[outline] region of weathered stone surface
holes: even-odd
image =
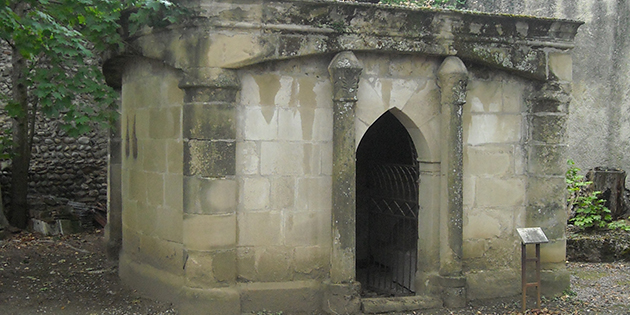
[[[161,270],[174,275],[182,275],[184,258],[183,257],[183,248],[181,243],[168,241],[147,235],[140,235],[138,239],[138,245],[141,250],[137,253],[141,257],[141,261],[159,270]],[[147,253],[157,254],[157,257],[153,257]]]
[[[270,184],[269,179],[262,177],[255,177],[253,178],[243,178],[240,190],[240,203],[243,208],[249,210],[258,210],[265,209],[269,203],[270,197]]]
[[[329,266],[329,258],[328,252],[331,250],[326,246],[310,246],[306,247],[296,247],[294,251],[295,273],[302,274],[309,278],[321,279],[326,276]]]
[[[284,239],[282,231],[282,218],[279,212],[257,212],[238,214],[238,221],[239,228],[238,241],[240,246],[262,246],[281,245]]]
[[[519,294],[521,291],[521,285],[520,273],[518,270],[510,269],[506,269],[502,270],[485,270],[466,274],[467,282],[469,288],[468,292],[468,298],[472,300],[484,300],[487,296],[506,297],[513,296]]]
[[[184,270],[186,279],[186,285],[190,287],[206,288],[216,286],[226,286],[235,280],[236,274],[236,254],[234,250],[218,250],[214,251],[186,251]]]
[[[120,260],[120,266],[119,274],[123,282],[129,284],[133,284],[135,288],[141,292],[155,297],[165,301],[170,301],[174,302],[178,300],[177,293],[183,284],[183,277],[175,275],[153,267],[150,265],[139,262],[123,251]]]
[[[599,231],[587,234],[583,233],[571,233],[576,230],[569,230],[567,237],[567,260],[573,262],[602,262],[625,261],[630,261],[630,236],[624,231]]]
[[[467,144],[472,145],[490,144],[495,143],[518,142],[521,138],[523,116],[519,115],[504,115],[482,114],[473,114],[464,123],[468,125],[464,134],[464,138]]]
[[[274,312],[293,312],[297,313],[306,312],[306,313],[319,311],[322,303],[322,296],[319,283],[312,281],[294,281],[290,282],[264,283],[255,283],[243,284],[239,287],[241,292],[241,296],[243,301],[242,308],[242,312],[259,312],[263,310]]]
[[[241,311],[240,294],[237,289],[232,287],[218,288],[193,288],[185,286],[174,297],[180,301],[179,311],[185,314],[198,314],[207,313],[210,309],[210,314],[241,315]]]
[[[183,205],[185,213],[194,214],[228,214],[235,213],[237,204],[237,185],[236,181],[228,179],[223,179],[205,178],[197,176],[185,176],[183,184],[184,197],[183,198]]]
[[[180,138],[182,130],[181,121],[182,109],[179,107],[167,107],[165,108],[156,108],[149,110],[149,136],[153,139],[167,139]]]
[[[297,212],[286,215],[284,225],[286,237],[286,244],[292,246],[311,246],[316,245],[325,246],[330,242],[329,238],[330,234],[330,222],[331,218],[329,213],[321,210],[318,212]]]
[[[566,193],[566,184],[564,176],[530,176],[527,185],[527,200],[528,204],[542,207],[546,207],[552,205],[558,205],[563,203],[565,199],[563,197]]]
[[[322,309],[327,313],[350,314],[358,314],[361,308],[360,293],[360,284],[356,282],[345,284],[334,284],[325,282],[323,304]]]
[[[466,291],[481,282],[468,284],[467,275],[498,269],[506,272],[487,284],[496,286],[492,290],[478,291],[478,296],[503,296],[498,286],[513,280],[507,273],[519,274],[514,228],[538,222],[561,241],[559,213],[550,209],[551,221],[538,217],[532,207],[553,198],[556,183],[529,182],[530,176],[555,176],[564,144],[560,133],[566,121],[546,121],[547,111],[565,114],[568,82],[545,84],[543,80],[569,80],[566,54],[571,48],[578,22],[418,9],[414,10],[350,3],[284,2],[254,4],[202,1],[202,14],[211,18],[186,27],[146,33],[133,40],[134,53],[161,61],[125,66],[123,85],[122,166],[123,207],[134,212],[122,215],[129,238],[122,249],[131,260],[152,255],[137,245],[144,236],[178,243],[191,254],[181,300],[185,312],[196,312],[203,306],[217,314],[275,309],[286,312],[294,306],[286,304],[303,289],[292,286],[300,279],[315,284],[305,289],[309,300],[295,300],[295,304],[316,312],[357,314],[361,311],[356,269],[357,249],[355,213],[357,140],[388,110],[407,132],[418,155],[420,175],[419,269],[413,277],[421,295],[433,294],[451,308],[466,305]],[[152,90],[146,86],[159,86],[180,96],[179,103],[141,95]],[[162,83],[156,76],[169,67],[175,68]],[[420,307],[415,304],[398,303],[397,310]],[[157,122],[153,128],[164,123],[164,130],[151,130],[152,114]],[[165,227],[176,231],[179,224],[182,232],[161,232]],[[111,61],[104,68],[121,65]],[[165,196],[158,204],[160,188]]]
[[[549,203],[545,205],[538,206],[534,205],[527,206],[526,213],[526,226],[533,227],[541,227],[550,240],[563,240],[565,237],[566,224],[568,217],[565,204],[563,199],[559,199],[557,203]]]
[[[240,132],[242,137],[246,140],[274,140],[278,135],[278,118],[277,109],[270,106],[265,106],[261,107],[246,107],[241,109],[239,114],[243,127],[243,128]]]
[[[219,247],[229,246],[235,244],[236,240],[236,215],[185,215],[183,221],[183,242],[186,248],[193,250],[211,250]]]
[[[311,177],[307,178],[299,178],[295,184],[296,193],[295,210],[300,211],[318,211],[330,209],[332,205],[330,199],[326,198],[332,194],[332,183],[330,177]]]
[[[260,150],[257,142],[251,141],[238,141],[236,145],[236,175],[254,175],[260,173],[259,168],[260,154]]]
[[[345,283],[352,280],[355,276],[354,256],[356,240],[355,236],[356,188],[356,162],[354,121],[356,116],[354,107],[357,100],[357,90],[362,68],[361,64],[352,52],[347,51],[339,53],[335,56],[328,67],[333,88],[333,119],[335,123],[333,131],[333,148],[332,165],[333,169],[332,188],[332,232],[333,236],[331,268],[331,280],[335,283]]]
[[[532,145],[529,154],[529,171],[532,173],[551,175],[563,175],[566,171],[566,159],[565,161],[567,147],[563,144],[559,145]]]
[[[260,150],[260,171],[262,175],[298,175],[302,173],[305,167],[304,162],[304,145],[300,143],[290,142],[262,142]]]
[[[366,298],[362,299],[362,309],[365,314],[373,314],[390,312],[413,311],[417,310],[438,308],[442,306],[442,301],[438,300],[440,299],[417,296],[412,297],[386,298],[387,299],[379,298]]]
[[[236,135],[236,130],[235,121],[236,111],[233,105],[229,104],[214,104],[210,105],[202,104],[188,104],[183,106],[183,123],[184,137],[191,139],[234,139]]]
[[[532,140],[538,142],[550,144],[562,144],[566,143],[566,136],[567,120],[569,118],[565,115],[533,115],[531,124]]]
[[[184,206],[183,195],[184,179],[183,175],[179,174],[172,174],[168,173],[164,175],[165,182],[164,183],[164,206],[168,208],[172,211],[178,213],[183,213]]]
[[[197,175],[207,177],[221,177],[235,174],[235,141],[212,141],[190,140],[184,143],[184,175]]]
[[[512,173],[513,154],[511,146],[467,146],[464,151],[464,168],[468,174],[477,176],[508,175]]]
[[[524,179],[515,178],[511,179],[481,178],[477,180],[475,186],[476,190],[475,197],[475,205],[482,206],[523,206],[525,199],[525,184]]]
[[[257,251],[256,265],[257,279],[255,280],[262,282],[279,282],[291,280],[292,275],[291,264],[292,266],[291,252],[287,247],[281,246],[258,247]]]
[[[292,177],[276,177],[271,179],[270,195],[269,206],[272,209],[282,209],[289,208],[293,207],[295,200],[295,189],[296,191],[295,183],[296,179]]]

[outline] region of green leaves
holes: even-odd
[[[130,23],[129,30],[130,35],[133,35],[140,31],[143,26],[158,27],[164,27],[174,23],[180,22],[193,14],[186,8],[177,5],[173,2],[165,0],[133,0],[128,2],[132,6],[128,9],[133,12],[129,18]]]
[[[62,115],[65,123],[64,129],[70,134],[80,134],[89,130],[90,122],[96,121],[107,122],[112,120],[111,106],[117,98],[117,94],[106,84],[98,64],[93,63],[98,55],[111,48],[120,48],[125,44],[119,33],[121,14],[125,9],[134,9],[133,17],[130,21],[132,29],[137,30],[144,26],[161,27],[181,20],[188,11],[172,2],[164,0],[134,0],[128,1],[112,0],[0,0],[0,38],[14,47],[25,60],[26,68],[20,82],[10,82],[14,85],[22,84],[28,87],[29,99],[29,106],[20,105],[16,100],[11,100],[11,94],[2,95],[9,115],[15,118],[36,115],[35,109],[50,117]],[[25,112],[24,108],[29,108],[29,113]]]
[[[623,221],[618,221],[612,222],[611,211],[605,205],[606,200],[599,198],[601,191],[591,191],[592,181],[586,181],[583,175],[579,175],[580,168],[575,167],[574,160],[567,160],[568,169],[565,175],[565,180],[569,194],[567,204],[570,210],[575,210],[575,216],[569,220],[576,226],[582,228],[601,228],[630,230],[630,227]]]

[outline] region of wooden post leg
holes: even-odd
[[[525,313],[526,307],[526,294],[527,288],[526,269],[526,265],[527,261],[526,256],[526,245],[522,243],[522,260],[521,258],[522,266],[522,312]]]
[[[541,309],[541,261],[540,248],[540,244],[536,244],[536,277],[537,285],[536,283],[537,289],[537,303],[538,309]]]

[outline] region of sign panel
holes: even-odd
[[[546,243],[550,242],[540,227],[535,227],[533,228],[517,228],[518,233],[521,238],[523,244],[529,244]]]

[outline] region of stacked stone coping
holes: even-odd
[[[93,126],[93,131],[77,138],[68,136],[64,131],[59,128],[62,119],[47,118],[39,115],[33,142],[32,157],[29,175],[29,193],[35,195],[49,195],[55,197],[65,198],[95,206],[105,205],[107,198],[107,151],[108,135],[107,128],[103,128],[98,125]],[[1,44],[0,49],[0,90],[4,94],[10,94],[11,60],[11,51],[7,44]],[[0,178],[4,203],[10,203],[10,198],[8,194],[10,190],[11,170],[9,166],[1,170]],[[0,125],[10,127],[10,120],[3,110],[0,114]]]

